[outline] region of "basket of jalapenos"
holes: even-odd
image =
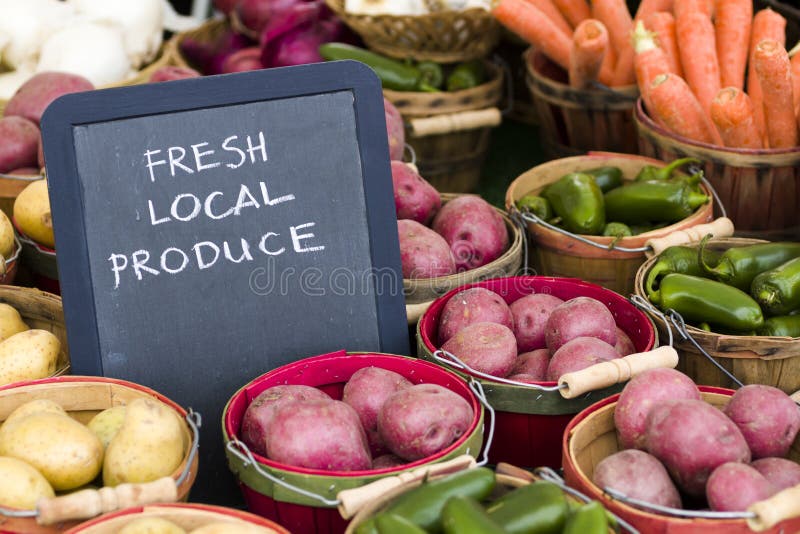
[[[742,238],[714,238],[669,248],[644,263],[637,274],[635,302],[648,311],[664,339],[671,336],[680,356],[679,369],[699,383],[712,386],[735,387],[744,384],[763,384],[776,387],[790,394],[800,389],[800,242],[772,242]]]
[[[732,235],[734,226],[727,218],[713,221],[713,193],[700,172],[691,172],[692,159],[679,160],[670,164],[637,155],[596,152],[585,155],[554,160],[535,167],[518,177],[506,192],[506,209],[527,227],[531,248],[531,266],[540,275],[581,278],[627,295],[633,292],[636,272],[648,257],[670,244],[698,240],[708,233],[718,236]]]

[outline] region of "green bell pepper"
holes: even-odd
[[[576,511],[568,518],[562,534],[608,534],[609,524],[605,508],[599,501],[591,501],[580,508]]]
[[[447,91],[455,91],[473,88],[484,83],[485,77],[485,67],[482,60],[472,60],[460,64],[456,66],[447,78],[446,85]]]
[[[610,222],[605,225],[602,234],[603,236],[620,237],[628,237],[633,235],[630,227],[629,227],[623,223],[615,222]]]
[[[610,191],[604,195],[606,215],[608,219],[634,225],[652,222],[666,222],[671,223],[679,221],[691,215],[698,208],[707,202],[710,198],[705,194],[694,190],[692,185],[685,182],[663,181],[643,181],[630,184]]]
[[[763,326],[757,330],[757,334],[761,336],[794,337],[800,337],[800,315],[788,315],[784,316],[777,316],[766,319]]]
[[[599,167],[583,170],[581,172],[592,175],[601,191],[605,193],[613,189],[623,185],[623,174],[620,168],[612,166],[603,166]]]
[[[603,194],[591,175],[583,173],[571,173],[563,176],[557,181],[549,185],[542,194],[550,203],[556,214],[561,218],[563,226],[568,231],[579,234],[596,235],[601,233],[605,225],[605,215]]]
[[[526,195],[516,202],[517,208],[521,211],[528,211],[545,221],[549,221],[554,217],[554,213],[552,207],[547,199],[541,196],[535,195]]]

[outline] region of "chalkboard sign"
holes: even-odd
[[[219,423],[225,402],[244,383],[268,370],[301,358],[338,349],[409,353],[387,139],[380,84],[373,72],[357,62],[337,62],[73,94],[60,98],[46,110],[42,123],[58,263],[73,373],[117,377],[146,385],[203,414],[201,467],[194,498],[221,501],[233,489],[219,482],[228,478]]]

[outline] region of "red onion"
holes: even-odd
[[[228,73],[241,72],[261,69],[265,66],[261,62],[261,49],[258,47],[248,47],[229,55],[224,61],[222,65],[222,73]]]

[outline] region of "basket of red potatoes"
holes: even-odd
[[[784,392],[771,386],[755,384],[746,385],[735,391],[707,386],[698,386],[688,377],[673,369],[653,369],[634,377],[619,394],[599,402],[580,413],[567,428],[563,440],[565,478],[570,485],[603,502],[606,507],[644,532],[690,533],[695,532],[743,533],[756,531],[783,532],[800,532],[800,441],[797,437],[800,426],[800,407]]]
[[[591,404],[620,390],[618,383],[648,367],[676,366],[677,355],[669,346],[653,351],[656,344],[655,329],[647,316],[620,295],[602,287],[575,279],[530,276],[486,280],[455,289],[434,302],[423,315],[417,327],[418,355],[449,367],[480,382],[496,415],[496,438],[490,451],[490,461],[527,466],[560,466],[560,436],[572,416]]]
[[[224,436],[230,468],[238,478],[249,510],[276,521],[295,533],[328,531],[318,524],[330,525],[331,532],[341,532],[346,522],[337,511],[339,491],[362,486],[377,479],[451,459],[466,454],[477,457],[483,440],[483,407],[467,383],[452,372],[427,362],[408,357],[371,353],[346,353],[342,351],[301,360],[270,371],[241,388],[229,401],[223,414]]]

